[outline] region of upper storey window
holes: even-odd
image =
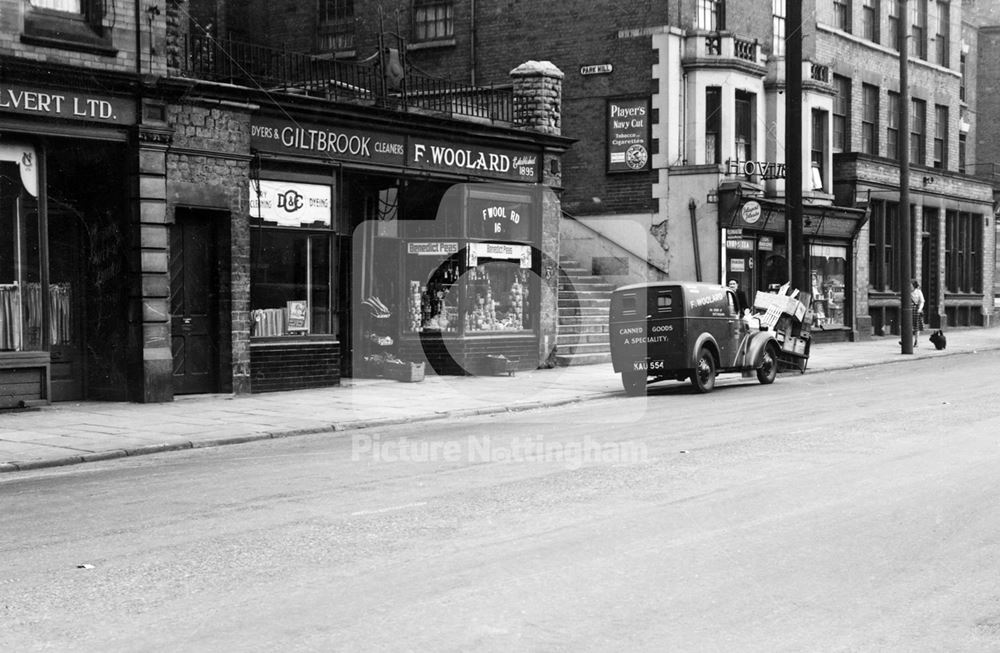
[[[29,0],[25,17],[25,25],[22,40],[32,44],[58,48],[87,51],[108,55],[117,54],[111,43],[110,32],[103,27],[104,7],[102,0]]]
[[[454,2],[450,0],[414,0],[414,35],[416,41],[431,41],[454,38]]]
[[[725,5],[723,0],[698,0],[697,11],[697,28],[710,31],[725,30]]]
[[[772,0],[772,53],[776,56],[781,56],[785,54],[786,27],[785,23],[786,17],[786,13],[785,0]]]
[[[354,4],[353,0],[324,0],[320,6],[321,13],[320,24],[321,49],[326,50],[340,51],[353,49],[355,44]]]

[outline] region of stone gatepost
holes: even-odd
[[[543,365],[552,358],[558,329],[559,242],[560,238],[561,202],[552,188],[561,188],[561,149],[543,147],[539,162],[541,169],[538,175],[541,186],[542,231],[539,246],[543,255],[541,275],[541,303],[539,353]],[[529,61],[512,70],[514,122],[517,127],[552,136],[561,136],[561,106],[563,73],[549,61]]]

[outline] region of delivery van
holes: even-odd
[[[714,389],[716,374],[724,372],[739,372],[756,376],[761,384],[772,384],[777,376],[780,348],[773,331],[754,328],[738,314],[735,294],[725,286],[705,283],[671,281],[629,285],[616,289],[611,296],[609,323],[609,333],[613,366],[616,373],[620,373],[624,390],[631,395],[644,394],[648,384],[664,380],[690,380],[697,392],[706,393]]]

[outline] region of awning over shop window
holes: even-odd
[[[784,202],[764,197],[741,185],[719,187],[719,213],[720,227],[778,234],[786,233],[787,221]],[[803,235],[807,238],[825,238],[853,240],[867,220],[867,211],[863,209],[833,205],[810,204],[803,202]]]

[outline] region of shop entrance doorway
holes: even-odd
[[[174,394],[185,394],[218,392],[219,345],[218,316],[219,291],[217,269],[217,237],[214,218],[221,212],[186,209],[178,209],[175,222],[171,229],[170,256],[170,304]]]

